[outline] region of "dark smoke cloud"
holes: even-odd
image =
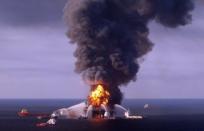
[[[102,83],[106,85],[111,94],[110,105],[118,103],[119,105],[122,98],[122,94],[119,88],[121,85],[125,85],[132,81],[136,80],[136,75],[139,69],[138,59],[152,50],[153,44],[148,38],[149,30],[147,26],[150,20],[154,20],[163,25],[169,27],[176,27],[181,25],[185,25],[191,21],[191,16],[189,12],[193,10],[193,3],[189,0],[69,0],[65,9],[65,19],[68,26],[68,30],[67,34],[73,43],[78,45],[74,55],[77,57],[76,68],[76,72],[81,73],[84,79],[91,86]]]

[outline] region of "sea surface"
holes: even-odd
[[[36,123],[47,121],[45,120],[39,120],[35,118],[21,118],[16,114],[23,108],[29,109],[29,112],[36,113],[40,113],[51,114],[54,110],[74,105],[84,101],[84,100],[58,99],[42,99],[35,100],[29,99],[24,100],[18,99],[0,99],[0,131],[204,131],[204,99],[134,99],[124,100],[122,104],[125,108],[129,109],[132,115],[141,115],[145,118],[141,120],[127,120],[123,119],[111,120],[102,120],[98,121],[94,120],[59,120],[56,126],[50,127],[44,127],[42,128],[36,127]]]

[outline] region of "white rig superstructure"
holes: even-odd
[[[91,105],[88,106],[86,102],[82,102],[82,103],[72,106],[68,108],[65,108],[59,109],[55,111],[51,114],[51,118],[47,121],[47,124],[52,125],[56,124],[57,119],[92,119],[99,118],[99,117],[103,119],[118,119],[116,118],[125,119],[142,119],[142,116],[131,116],[129,115],[129,111],[120,105],[116,104],[115,104],[112,112],[107,106],[103,105],[102,105],[96,109]]]

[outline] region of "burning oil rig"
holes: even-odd
[[[72,106],[72,107],[60,109],[54,112],[53,112],[51,116],[54,118],[56,117],[72,119],[106,119],[125,118],[131,118],[129,115],[129,111],[120,105],[116,104],[112,107],[108,106],[108,102],[109,94],[104,88],[102,85],[97,85],[95,89],[95,90],[92,91],[88,97],[88,98],[87,102],[83,102],[77,105]],[[139,117],[137,118],[142,118],[140,117]]]
[[[132,116],[128,115],[130,114],[129,110],[125,109],[125,108],[118,104],[114,104],[113,106],[109,106],[109,99],[110,95],[108,91],[105,89],[103,85],[96,85],[92,90],[89,95],[86,101],[70,107],[66,108],[59,109],[55,111],[51,114],[34,114],[30,113],[27,109],[21,109],[23,110],[17,114],[22,117],[36,117],[39,119],[50,119],[45,123],[41,123],[37,124],[37,126],[42,127],[50,125],[55,125],[58,119],[84,119],[91,120],[96,119],[100,120],[105,119],[103,120],[114,119],[141,119],[144,117],[140,116]]]
[[[131,116],[129,115],[129,111],[120,105],[116,104],[110,107],[108,104],[109,104],[109,99],[110,95],[108,91],[102,86],[104,85],[96,85],[96,86],[90,93],[86,102],[83,102],[79,104],[72,106],[68,108],[63,108],[55,111],[51,114],[51,118],[47,121],[47,124],[55,124],[57,119],[141,119],[144,117],[140,116]]]

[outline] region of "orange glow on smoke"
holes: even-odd
[[[96,107],[98,107],[102,105],[107,105],[109,101],[108,100],[110,96],[110,93],[104,89],[105,88],[101,85],[97,85],[96,89],[92,91],[91,92],[88,98],[88,99],[90,103],[90,105],[92,105]]]

